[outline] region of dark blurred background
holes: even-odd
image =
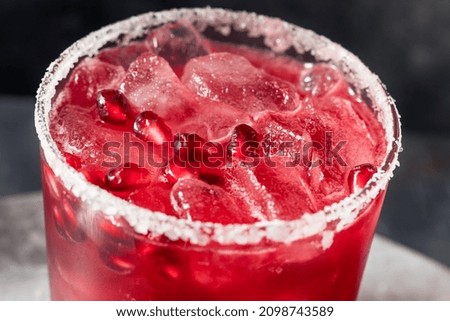
[[[378,228],[378,232],[450,265],[450,0],[354,0],[290,1],[286,0],[268,1],[164,1],[132,0],[116,2],[100,0],[0,0],[0,196],[40,190],[40,175],[38,161],[38,144],[33,123],[34,95],[47,66],[63,50],[76,40],[106,24],[140,13],[177,7],[195,7],[210,6],[252,11],[277,17],[313,30],[339,43],[357,55],[381,78],[396,101],[401,114],[404,131],[404,151],[400,157],[401,165],[392,181]]]

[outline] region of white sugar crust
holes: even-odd
[[[322,234],[324,248],[330,247],[334,233],[345,228],[355,220],[363,208],[385,188],[398,164],[398,153],[401,148],[401,137],[399,116],[394,102],[377,76],[370,71],[357,57],[337,44],[313,32],[277,19],[245,12],[234,12],[221,9],[203,8],[199,9],[177,9],[140,15],[105,27],[83,38],[64,51],[59,58],[49,66],[38,90],[35,114],[35,124],[40,141],[43,155],[49,165],[67,188],[93,212],[123,216],[138,234],[164,235],[171,240],[181,240],[200,245],[205,245],[213,241],[223,245],[234,244],[256,244],[264,239],[276,242],[290,243],[310,236]],[[57,85],[63,80],[82,57],[95,55],[106,44],[119,42],[124,44],[146,33],[150,28],[178,19],[186,19],[194,22],[195,26],[201,31],[210,26],[225,36],[230,33],[231,28],[237,31],[246,31],[252,37],[262,37],[266,46],[279,54],[290,48],[294,48],[299,54],[308,53],[314,56],[316,60],[332,62],[343,71],[348,81],[367,95],[372,103],[372,107],[385,130],[387,145],[387,153],[380,170],[372,178],[364,189],[320,211],[301,215],[299,219],[291,221],[272,220],[251,224],[224,225],[215,223],[189,221],[139,207],[129,203],[88,182],[83,176],[65,162],[49,132],[49,115],[56,92]],[[337,228],[333,231],[327,230],[327,224],[334,221]]]

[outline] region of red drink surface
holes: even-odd
[[[73,70],[55,100],[50,127],[51,134],[69,164],[84,175],[88,181],[127,201],[144,208],[188,220],[229,224],[252,223],[271,220],[295,220],[307,213],[314,213],[364,187],[380,165],[386,152],[384,131],[371,110],[356,91],[347,84],[342,73],[333,65],[326,63],[309,63],[247,46],[216,42],[205,38],[186,22],[176,22],[152,30],[145,40],[103,50],[94,58],[84,58]],[[335,235],[331,247],[322,239],[311,238],[281,245],[268,241],[257,245],[249,252],[240,245],[222,247],[216,243],[201,247],[157,236],[136,234],[123,218],[95,216],[88,224],[76,214],[84,210],[44,163],[44,182],[47,231],[52,293],[53,299],[127,299],[150,300],[181,299],[213,300],[232,299],[288,300],[311,299],[354,299],[356,294],[384,194],[379,195],[352,226]]]

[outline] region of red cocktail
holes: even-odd
[[[60,300],[355,300],[388,181],[397,162],[400,135],[397,111],[379,80],[354,56],[330,41],[311,32],[272,18],[214,9],[196,9],[151,13],[106,27],[74,44],[51,66],[39,90],[36,117],[37,128],[41,141],[47,243],[52,299]]]

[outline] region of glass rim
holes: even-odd
[[[275,18],[243,11],[236,11],[208,7],[206,8],[174,9],[156,12],[149,12],[111,24],[91,33],[70,46],[48,67],[37,92],[35,114],[35,124],[41,147],[42,155],[55,174],[60,178],[64,186],[83,202],[92,213],[100,212],[108,216],[120,216],[125,218],[138,234],[164,235],[171,240],[180,240],[199,245],[205,245],[214,242],[224,245],[232,244],[245,245],[256,244],[265,239],[277,242],[289,243],[322,233],[323,239],[322,244],[324,248],[329,247],[329,238],[355,221],[364,207],[377,197],[380,192],[386,188],[395,168],[399,165],[398,156],[401,149],[401,129],[400,118],[395,103],[378,77],[369,70],[356,56],[332,41],[311,31]],[[178,19],[187,19],[195,22],[197,28],[215,27],[222,32],[227,32],[223,26],[227,25],[239,30],[247,31],[252,36],[262,36],[266,45],[276,52],[282,52],[293,46],[298,53],[312,52],[316,58],[331,61],[346,74],[351,74],[353,84],[366,92],[372,101],[372,109],[376,109],[379,120],[383,126],[387,143],[386,154],[379,171],[373,175],[366,187],[319,211],[301,215],[299,219],[287,221],[279,220],[262,221],[250,224],[224,224],[208,222],[192,221],[145,209],[132,204],[87,181],[83,175],[67,164],[50,134],[49,127],[51,106],[59,83],[64,80],[80,58],[95,55],[106,43],[115,42],[121,37],[132,40],[142,35],[150,28]],[[335,231],[326,230],[328,222],[337,222]],[[280,42],[280,38],[289,40]]]

